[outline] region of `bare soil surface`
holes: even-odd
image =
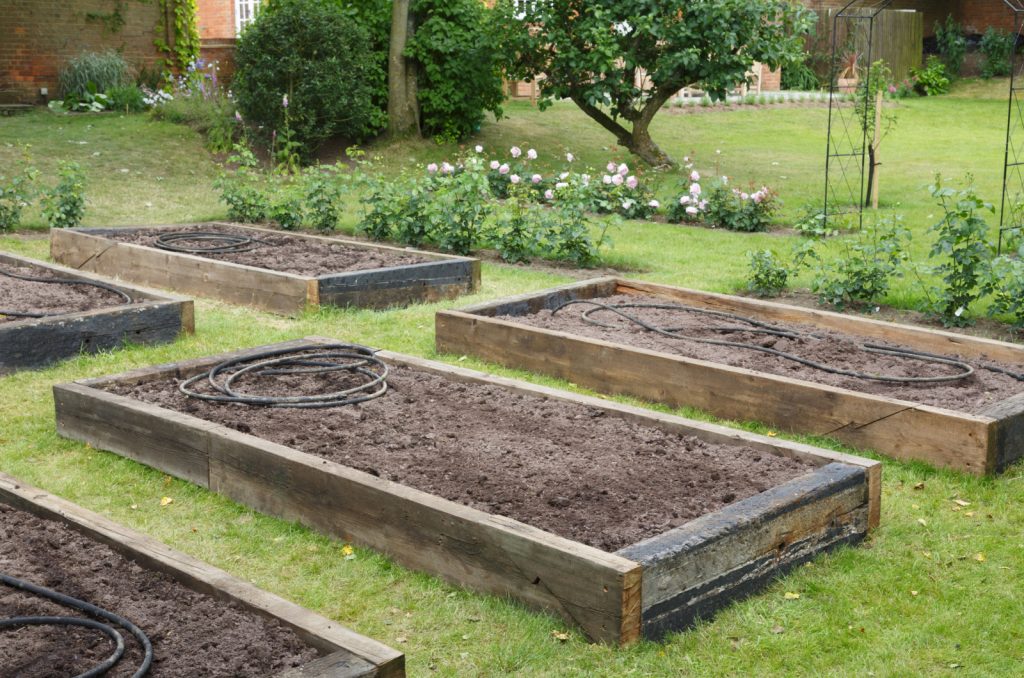
[[[408,367],[393,367],[385,396],[359,405],[317,410],[264,408],[202,401],[183,396],[171,380],[115,385],[108,390],[179,411],[281,444],[490,513],[504,515],[564,537],[608,551],[617,550],[809,472],[812,465],[738,446],[717,445],[614,418],[595,408],[515,393],[490,385],[462,383]],[[309,374],[239,379],[246,391],[289,394],[337,390],[341,377]]]
[[[186,588],[164,575],[144,568],[65,526],[0,504],[0,572],[84,600],[132,621],[148,635],[154,647],[152,678],[270,676],[315,659],[319,654],[279,624]],[[97,632],[85,629],[67,632],[60,627],[44,626],[0,630],[0,678],[49,678],[79,675],[112,654],[113,644]],[[83,614],[34,595],[0,584],[0,617],[50,615],[79,617]],[[120,630],[125,639],[126,655],[106,676],[120,678],[131,675],[140,665],[144,652],[131,634]]]
[[[113,292],[90,285],[78,285],[36,282],[21,280],[0,274],[0,323],[18,321],[26,318],[3,314],[4,311],[53,315],[79,312],[109,307],[125,305],[124,298]],[[54,279],[63,276],[45,267],[17,265],[7,262],[0,262],[0,270],[28,277]]]
[[[399,252],[368,247],[359,247],[340,242],[330,242],[300,237],[282,232],[267,234],[219,224],[195,224],[178,228],[156,228],[128,229],[107,234],[103,237],[122,242],[154,247],[158,236],[165,233],[208,232],[255,237],[257,241],[254,248],[248,251],[222,253],[196,254],[207,258],[306,276],[317,276],[335,273],[393,267],[427,262],[434,260],[413,252]],[[209,246],[215,243],[183,240],[174,244],[182,246]]]
[[[960,368],[913,358],[879,354],[863,350],[864,343],[896,346],[877,340],[801,324],[773,325],[778,328],[800,333],[795,339],[750,332],[751,326],[738,321],[672,309],[629,308],[622,311],[655,327],[668,328],[691,339],[670,337],[647,329],[607,311],[595,311],[590,317],[606,326],[599,326],[587,321],[582,315],[592,305],[575,303],[555,313],[548,310],[521,316],[506,316],[502,319],[534,326],[747,369],[970,413],[978,413],[990,406],[1024,390],[1024,382],[1007,375],[988,370],[984,366],[999,367],[1024,374],[1024,364],[1004,364],[986,360],[966,360],[975,370],[971,376],[954,381],[921,383],[876,381],[835,374],[757,350],[701,343],[695,339],[742,343],[792,354],[804,359],[845,371],[907,378],[951,375],[961,372]],[[636,303],[676,303],[653,295],[616,295],[593,300],[606,305]],[[741,327],[743,331],[720,331],[721,326]]]

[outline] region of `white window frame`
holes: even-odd
[[[234,13],[236,32],[236,36],[240,35],[244,27],[251,23],[260,9],[261,0],[234,0]]]

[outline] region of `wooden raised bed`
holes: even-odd
[[[287,315],[297,314],[307,306],[329,305],[380,308],[452,298],[477,290],[480,282],[480,263],[478,259],[417,251],[418,255],[433,261],[402,266],[311,276],[304,276],[112,240],[104,236],[125,229],[76,228],[51,230],[51,255],[54,260],[71,267],[144,284],[218,299]],[[359,248],[408,254],[410,250],[350,240],[287,232],[288,237],[317,240]],[[213,226],[229,226],[262,234],[286,235],[281,232],[241,225],[212,222]]]
[[[749,370],[530,326],[494,316],[520,316],[555,307],[571,299],[584,299],[623,294],[656,295],[666,300],[778,322],[801,323],[879,339],[933,353],[956,353],[968,358],[985,355],[990,359],[1024,366],[1024,346],[946,332],[758,300],[615,278],[601,278],[477,305],[456,311],[440,311],[436,316],[436,348],[441,353],[469,354],[504,365],[559,377],[602,392],[629,395],[674,406],[696,407],[726,419],[762,422],[795,432],[833,437],[854,446],[876,450],[897,458],[922,460],[936,465],[978,474],[999,472],[1024,455],[1024,394],[1013,396],[976,415]]]
[[[484,512],[204,420],[102,390],[115,383],[134,384],[196,374],[236,353],[142,369],[109,377],[54,386],[58,433],[136,460],[198,484],[261,511],[303,523],[327,533],[382,551],[400,563],[482,592],[513,597],[533,607],[547,609],[579,625],[593,640],[620,644],[685,627],[820,552],[862,538],[879,517],[881,465],[877,462],[703,423],[384,351],[377,354],[392,365],[404,365],[456,381],[491,385],[518,393],[598,408],[607,415],[712,442],[748,446],[759,452],[807,459],[817,470],[611,554],[504,517]],[[309,346],[332,341],[314,337],[275,346]]]
[[[20,369],[39,367],[86,352],[91,353],[116,348],[127,342],[154,344],[174,341],[180,334],[194,332],[194,309],[192,300],[172,295],[163,294],[124,284],[114,284],[140,303],[106,307],[88,311],[38,318],[29,318],[0,323],[0,375]],[[7,264],[29,265],[49,270],[62,277],[112,284],[109,280],[61,266],[0,252],[0,266]]]
[[[299,668],[280,674],[280,678],[308,677],[313,678],[397,677],[405,675],[403,654],[273,594],[264,591],[221,570],[173,549],[153,539],[67,501],[38,489],[23,485],[10,476],[0,473],[0,502],[42,518],[62,523],[90,539],[103,544],[145,568],[163,573],[187,588],[239,606],[248,611],[278,621],[295,632],[301,640],[321,653],[321,657]]]

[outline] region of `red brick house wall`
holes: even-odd
[[[214,41],[233,40],[236,36],[236,29],[233,0],[197,0],[197,20],[200,37],[203,41]]]
[[[0,0],[0,102],[15,103],[42,103],[40,88],[47,88],[49,99],[58,97],[58,73],[67,60],[85,51],[117,50],[133,67],[154,66],[162,57],[153,44],[160,11],[158,3],[126,2],[120,5],[125,24],[113,33],[100,21],[87,19],[87,14],[109,15],[114,6],[109,0]]]

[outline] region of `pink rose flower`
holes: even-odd
[[[510,177],[510,181],[512,184],[516,184],[520,183],[520,178],[517,174],[512,174]]]
[[[510,169],[508,164],[504,164],[500,165],[499,170],[498,170],[500,174],[505,175],[509,173]]]
[[[633,189],[637,188],[639,182],[636,177],[631,175],[626,180],[626,184],[628,188]]]
[[[531,178],[532,183],[535,184],[539,184],[542,180],[542,176],[539,174],[533,174]]]
[[[429,163],[426,169],[430,173],[434,173],[438,171],[438,165],[435,163]]]
[[[492,160],[490,164],[490,169],[493,170],[498,170],[501,165],[500,165],[499,161],[495,160]]]
[[[510,150],[510,153],[513,158],[519,158],[522,153],[521,149],[517,146],[513,146]]]
[[[533,149],[532,148],[527,150],[527,158],[531,160],[533,160],[537,159],[537,152]]]

